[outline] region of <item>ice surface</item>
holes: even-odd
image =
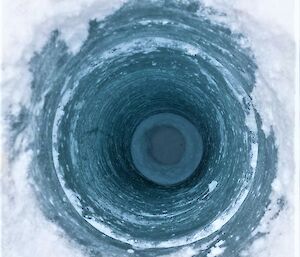
[[[234,30],[242,32],[249,38],[244,44],[252,46],[259,68],[257,75],[257,85],[252,95],[254,101],[262,117],[264,131],[269,132],[272,126],[276,135],[279,153],[277,178],[273,184],[273,192],[271,198],[274,208],[268,212],[255,232],[268,232],[269,235],[254,242],[251,248],[242,254],[260,257],[280,257],[287,256],[292,257],[293,250],[290,242],[294,241],[293,234],[294,190],[292,185],[294,180],[293,141],[294,115],[294,89],[295,43],[293,37],[294,30],[293,11],[294,5],[293,1],[270,0],[266,1],[250,0],[230,1],[205,0],[206,4],[230,14],[222,19]],[[101,19],[121,6],[124,1],[120,0],[80,0],[75,2],[70,0],[58,1],[17,0],[13,1],[3,0],[3,24],[5,24],[3,37],[2,86],[3,112],[8,111],[15,115],[19,113],[22,105],[29,106],[31,76],[28,63],[35,51],[39,51],[48,39],[51,31],[59,28],[62,32],[61,37],[66,41],[72,53],[77,52],[87,35],[88,21],[95,18]],[[77,257],[86,255],[79,246],[69,241],[62,230],[47,220],[38,208],[28,177],[29,164],[32,157],[31,152],[26,149],[26,139],[33,132],[27,131],[18,137],[18,142],[16,146],[21,154],[11,163],[7,162],[6,150],[2,150],[4,168],[1,175],[3,195],[2,199],[4,235],[3,233],[4,256],[25,257],[29,256],[50,257],[54,256]],[[276,201],[279,197],[285,197],[287,206],[273,223],[269,223],[270,218],[277,212]],[[183,248],[176,256],[194,256],[197,252],[192,248]],[[222,248],[217,247],[210,253],[215,257],[222,252]],[[194,48],[188,48],[187,52],[192,55],[197,54]],[[210,192],[215,188],[216,182],[210,186]],[[132,253],[131,248],[127,253]]]

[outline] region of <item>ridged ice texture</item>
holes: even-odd
[[[192,2],[180,4],[176,1],[140,1],[128,3],[111,16],[100,22],[90,21],[89,36],[77,54],[72,55],[59,37],[59,32],[54,32],[43,50],[32,59],[31,68],[34,78],[33,82],[32,109],[24,112],[23,119],[29,120],[35,132],[33,148],[35,153],[31,175],[45,215],[62,227],[70,237],[86,248],[91,255],[116,256],[155,256],[177,252],[189,246],[197,256],[219,255],[230,257],[235,256],[254,239],[251,234],[261,219],[268,205],[271,186],[276,170],[277,151],[274,145],[275,136],[272,132],[267,138],[261,128],[261,119],[249,96],[255,84],[256,65],[250,49],[243,49],[238,43],[242,36],[233,34],[229,29],[211,22],[206,17],[206,12],[212,12]],[[194,175],[182,184],[170,187],[159,186],[143,179],[135,169],[130,152],[130,146],[133,133],[138,124],[149,116],[165,112],[172,113],[182,116],[194,124],[203,137],[203,157]]]

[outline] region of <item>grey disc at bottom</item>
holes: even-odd
[[[201,161],[203,150],[203,143],[201,135],[194,125],[186,119],[178,115],[170,113],[162,113],[151,116],[140,123],[134,132],[131,144],[131,153],[134,164],[140,174],[147,179],[157,184],[167,186],[177,184],[184,181],[192,175]]]

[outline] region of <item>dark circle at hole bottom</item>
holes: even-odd
[[[171,126],[166,125],[164,126],[158,126],[154,127],[147,132],[148,142],[148,151],[151,157],[160,164],[169,165],[178,163],[181,159],[184,153],[185,149],[185,141],[184,137],[181,132],[177,129]]]
[[[201,161],[203,150],[203,145],[202,136],[194,125],[189,121],[183,117],[172,113],[160,113],[149,117],[142,121],[136,128],[133,134],[131,144],[131,152],[132,160],[137,172],[145,178],[157,184],[166,186],[175,185],[182,182],[192,175]]]

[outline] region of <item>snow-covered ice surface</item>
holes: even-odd
[[[126,2],[122,0],[79,0],[75,2],[70,0],[17,0],[13,1],[3,0],[2,6],[3,10],[2,68],[1,89],[2,112],[1,121],[3,146],[2,153],[1,189],[2,193],[2,255],[8,257],[25,257],[29,256],[50,257],[62,256],[67,257],[88,256],[93,254],[84,244],[72,239],[72,235],[57,222],[47,218],[36,196],[42,188],[35,185],[36,181],[30,176],[33,161],[37,158],[32,146],[36,134],[40,133],[39,128],[32,125],[33,118],[28,119],[26,110],[30,110],[34,117],[38,117],[42,107],[47,98],[48,91],[43,92],[40,102],[32,107],[31,99],[34,89],[31,85],[37,70],[29,66],[35,52],[41,52],[54,30],[60,30],[60,39],[65,41],[70,56],[77,54],[88,36],[89,20],[96,20],[100,21],[120,8]],[[271,186],[270,203],[259,224],[252,232],[253,240],[239,251],[240,256],[271,257],[293,257],[295,250],[295,215],[296,205],[294,147],[295,109],[295,58],[296,52],[294,10],[296,4],[292,1],[269,0],[265,1],[233,0],[226,1],[218,0],[205,0],[200,2],[208,8],[206,15],[213,24],[222,24],[235,33],[244,34],[239,43],[245,48],[250,48],[254,56],[257,67],[255,74],[256,83],[250,96],[254,107],[262,121],[262,129],[266,136],[273,134],[277,151],[276,175]],[[250,188],[243,189],[241,185],[241,195],[235,196],[235,206],[226,211],[226,215],[218,217],[204,232],[194,233],[192,237],[181,239],[171,237],[154,244],[145,240],[136,241],[130,237],[130,230],[127,235],[115,231],[108,225],[94,218],[86,219],[90,224],[105,234],[128,244],[124,248],[127,256],[138,256],[140,248],[147,249],[154,247],[163,248],[181,246],[170,252],[158,252],[162,256],[203,256],[212,257],[226,254],[226,242],[220,239],[216,241],[212,238],[199,246],[191,244],[222,228],[235,214],[247,197]],[[170,39],[170,41],[156,38],[155,42],[147,42],[149,52],[156,51],[158,47],[169,47],[176,50],[184,49],[185,54],[192,56],[199,54],[198,49],[186,44],[182,45]],[[80,197],[66,187],[64,192],[80,215],[81,204],[76,202]],[[216,194],[222,185],[222,181],[211,179],[205,188],[211,195]],[[252,167],[256,168],[258,149],[254,142],[249,149],[252,154]],[[126,221],[135,224],[144,224],[133,213],[125,217]],[[124,50],[124,45],[120,45],[120,53],[134,51],[141,53],[137,46],[130,45]],[[254,116],[248,115],[247,126],[255,131],[257,125]],[[104,256],[122,256],[123,251],[105,253]],[[167,25],[171,22],[166,18],[158,26]],[[60,135],[54,130],[53,141],[58,140]],[[141,216],[148,216],[150,221],[152,213],[140,212]],[[63,111],[55,113],[57,120],[64,115]],[[55,199],[48,198],[50,205],[56,207]],[[107,52],[111,59],[117,52]],[[108,206],[117,216],[122,214]],[[64,183],[58,171],[59,183]],[[147,21],[143,21],[142,26],[148,26]],[[160,217],[169,217],[167,212]],[[60,122],[56,121],[58,132]],[[53,156],[57,149],[53,146]],[[257,237],[261,233],[266,235]]]

